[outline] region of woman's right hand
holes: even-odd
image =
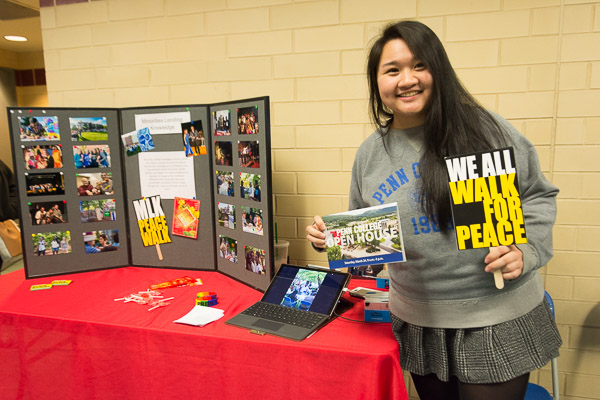
[[[322,249],[326,248],[325,241],[325,233],[326,228],[324,222],[320,216],[315,216],[313,224],[306,227],[307,239],[312,243],[314,247]]]

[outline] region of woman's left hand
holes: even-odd
[[[486,263],[485,271],[492,273],[496,270],[501,270],[503,279],[509,281],[518,278],[522,273],[524,264],[523,261],[523,254],[514,244],[509,246],[505,246],[491,247],[488,254],[483,261]]]

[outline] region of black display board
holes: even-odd
[[[8,108],[14,166],[19,196],[26,277],[31,278],[133,265],[196,270],[217,270],[260,290],[266,289],[273,274],[273,233],[269,97],[262,97],[207,105],[186,105],[114,109],[104,108]],[[159,194],[170,242],[145,247],[138,225],[139,205]],[[174,196],[200,200],[197,239],[173,234]],[[162,193],[152,192],[153,188],[161,187],[161,178],[169,188]],[[142,142],[137,148],[136,136]]]

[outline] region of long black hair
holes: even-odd
[[[371,118],[382,136],[388,133],[393,121],[393,113],[384,105],[380,95],[377,79],[380,60],[385,44],[394,39],[401,39],[405,42],[415,58],[424,63],[433,78],[433,88],[424,125],[424,150],[420,160],[420,172],[422,179],[420,190],[421,205],[424,212],[441,226],[445,226],[451,215],[447,175],[444,157],[489,150],[506,143],[506,135],[491,114],[484,109],[463,86],[451,65],[442,43],[432,30],[420,22],[407,20],[387,25],[380,36],[372,45],[368,56],[367,67],[367,75],[369,87],[369,109]]]

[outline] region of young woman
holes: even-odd
[[[413,21],[403,21],[386,27],[369,52],[367,67],[370,96],[370,114],[378,129],[359,147],[353,167],[348,208],[354,209],[394,202],[398,204],[407,261],[389,265],[392,328],[400,346],[401,366],[410,372],[421,399],[506,400],[523,398],[531,371],[541,367],[558,355],[561,340],[550,311],[544,300],[544,289],[537,269],[546,264],[552,256],[552,228],[555,218],[557,189],[543,177],[534,146],[503,118],[484,109],[461,85],[437,36],[426,25]],[[509,147],[514,149],[528,244],[458,251],[452,224],[447,174],[444,157]],[[315,216],[314,223],[306,228],[308,240],[318,249],[325,249],[325,226],[320,216]],[[499,269],[506,283],[504,290],[496,289],[491,273]],[[405,177],[398,186],[388,184],[396,176]]]
[[[193,152],[190,143],[190,136],[188,131],[186,130],[188,129],[184,129],[184,139],[185,151],[186,157],[188,157],[193,156]]]
[[[69,247],[66,237],[63,237],[61,241],[61,248],[64,254],[68,253],[68,245]]]
[[[52,239],[51,243],[51,247],[52,255],[59,254],[60,243],[58,237],[56,236]]]

